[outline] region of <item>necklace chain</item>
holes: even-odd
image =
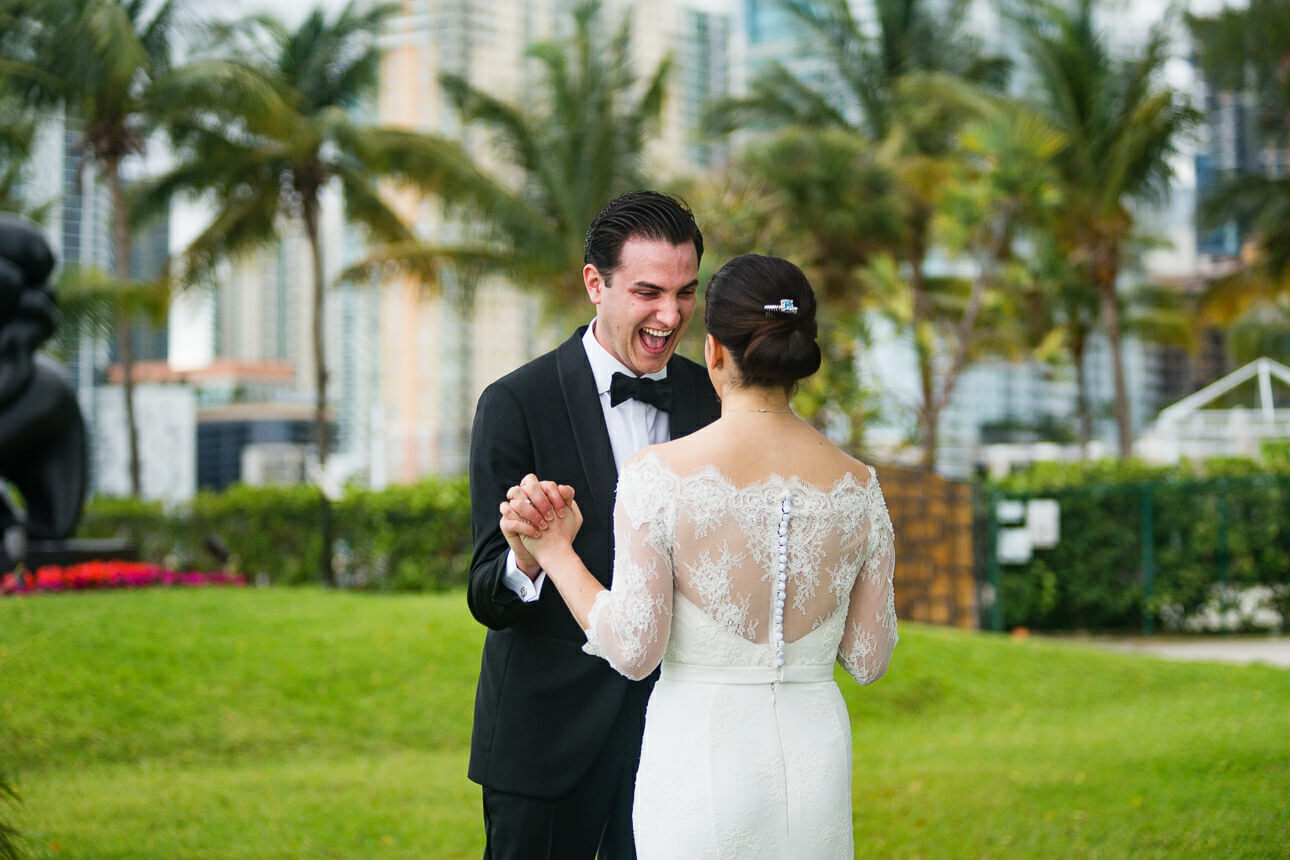
[[[784,410],[762,409],[727,409],[723,411],[730,412],[757,413],[788,414],[792,414],[794,410],[790,409]]]

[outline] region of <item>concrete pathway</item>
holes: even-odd
[[[1141,653],[1174,660],[1217,661],[1244,664],[1260,664],[1290,669],[1290,636],[1231,636],[1198,638],[1152,637],[1103,639],[1095,638],[1072,640],[1120,651]]]

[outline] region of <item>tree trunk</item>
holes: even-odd
[[[131,496],[138,499],[142,494],[138,439],[134,397],[132,315],[124,308],[116,313],[115,335],[119,360],[122,370]],[[111,199],[113,223],[114,273],[120,290],[130,278],[131,236],[128,215],[120,173],[120,158],[110,158],[105,166]]]
[[[984,301],[986,288],[1003,251],[1009,231],[1009,224],[1013,207],[1009,204],[1004,204],[985,256],[970,289],[969,298],[957,327],[955,351],[943,381],[940,396],[935,400],[932,410],[934,420],[938,420],[940,412],[949,402],[956,384],[967,363],[977,320]]]
[[[325,466],[328,452],[327,391],[328,376],[325,361],[324,303],[325,299],[325,280],[319,234],[319,204],[315,193],[304,194],[303,217],[310,249],[313,274],[311,302],[311,318],[312,354],[314,365],[315,399],[315,439],[320,470]]]
[[[1092,417],[1088,394],[1088,388],[1085,374],[1086,334],[1082,331],[1077,331],[1072,338],[1072,355],[1077,375],[1077,409],[1079,421],[1079,434],[1078,439],[1082,460],[1088,460],[1088,448],[1092,434]]]
[[[303,194],[303,217],[311,253],[313,276],[311,310],[311,328],[315,383],[315,439],[318,451],[321,538],[322,542],[319,573],[321,582],[328,587],[336,584],[332,561],[332,549],[334,526],[330,502],[321,484],[324,478],[328,448],[327,401],[327,385],[328,377],[325,360],[324,308],[325,296],[325,279],[319,233],[319,204],[316,190],[310,189]]]
[[[934,353],[930,340],[933,335],[930,331],[924,332],[924,326],[930,326],[927,294],[922,264],[925,252],[925,241],[931,216],[920,210],[911,218],[908,257],[910,268],[910,282],[912,293],[912,327],[919,372],[922,401],[919,413],[923,433],[920,469],[934,471],[936,458],[936,425],[938,418],[935,402],[936,398],[933,361]]]
[[[1126,383],[1122,346],[1122,336],[1115,287],[1117,268],[1114,249],[1105,249],[1099,254],[1102,258],[1096,268],[1097,280],[1102,312],[1111,349],[1115,398],[1114,409],[1118,432],[1118,455],[1123,459],[1131,456],[1133,437]]]
[[[921,446],[922,450],[920,469],[929,472],[934,471],[936,462],[936,454],[938,439],[937,430],[938,416],[925,409],[920,409],[919,415],[922,432]]]

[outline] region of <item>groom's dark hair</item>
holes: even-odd
[[[584,249],[584,263],[595,265],[607,282],[620,263],[622,246],[632,238],[670,242],[674,246],[693,241],[698,261],[703,256],[703,238],[689,205],[680,196],[648,190],[640,190],[627,193],[613,199],[595,216],[588,229]]]

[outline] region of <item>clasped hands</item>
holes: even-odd
[[[541,481],[531,472],[507,491],[506,498],[499,506],[501,517],[499,524],[502,533],[513,552],[519,569],[531,578],[535,578],[541,570],[548,567],[546,560],[554,558],[557,553],[570,550],[573,539],[581,527],[583,517],[574,498],[574,489],[568,485],[561,485],[551,481]]]

